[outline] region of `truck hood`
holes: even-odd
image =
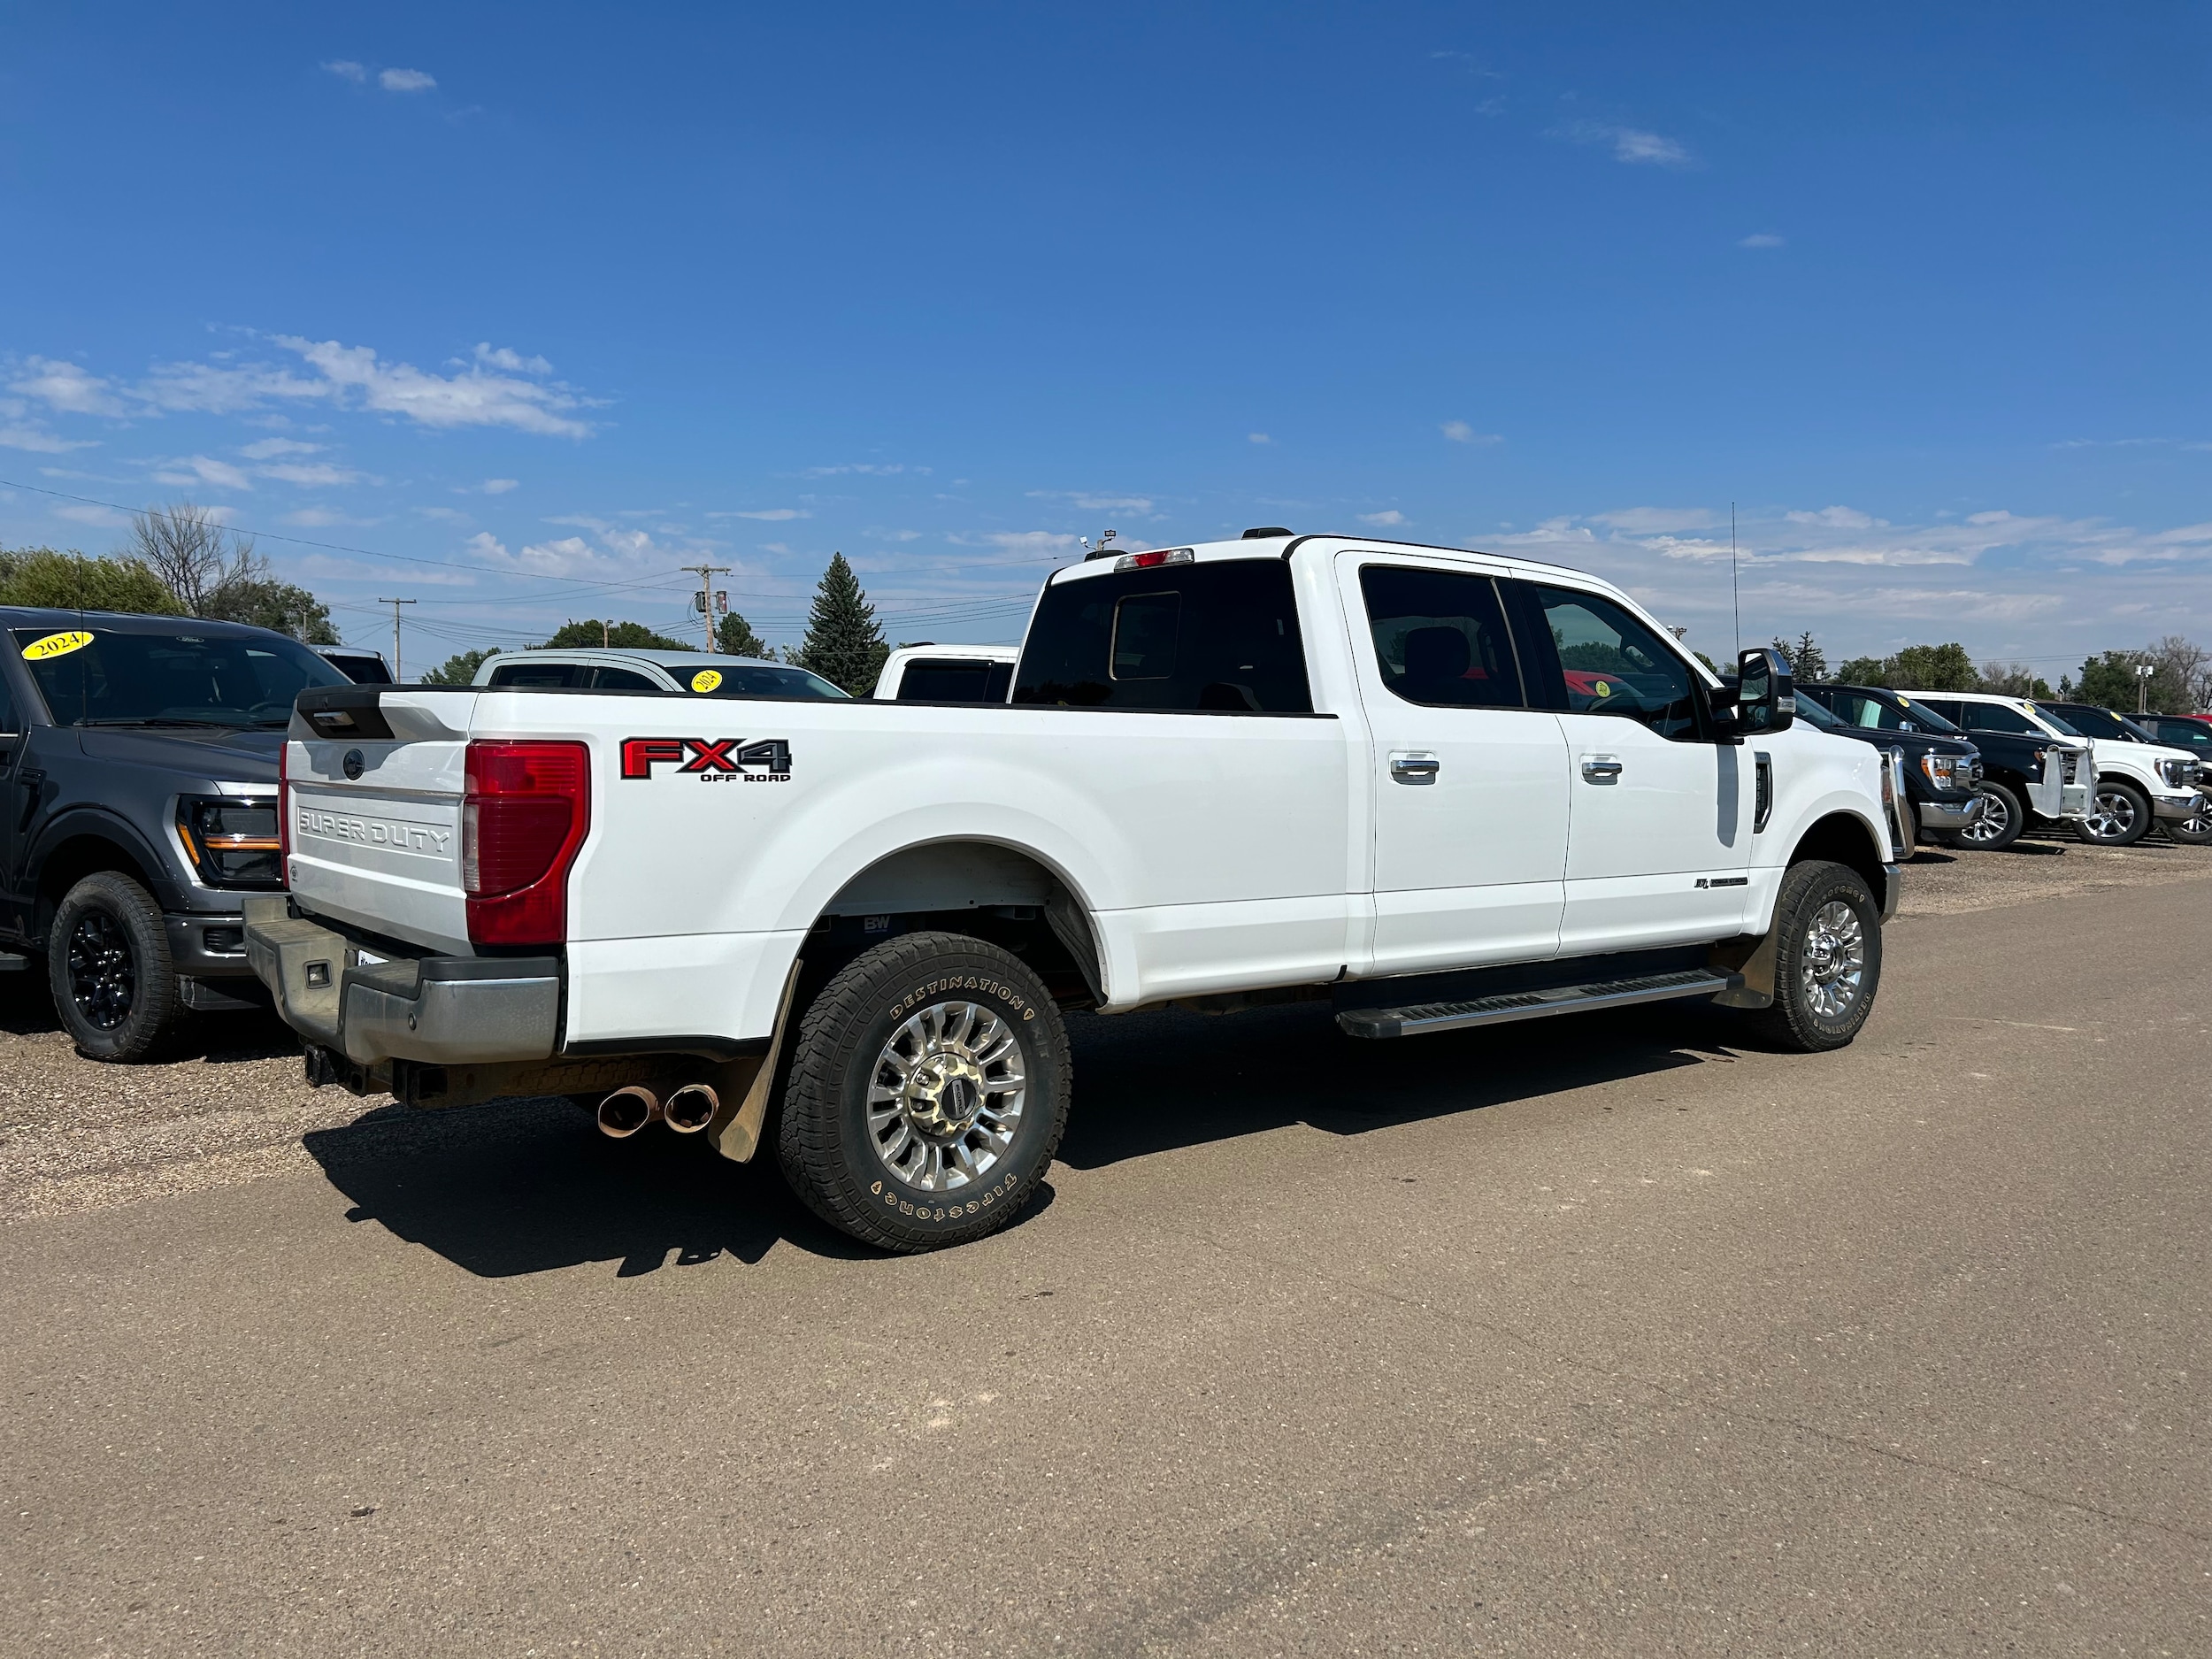
[[[81,751],[89,758],[169,770],[228,781],[274,784],[277,779],[278,757],[286,738],[283,730],[178,726],[142,728],[101,727],[80,728]]]

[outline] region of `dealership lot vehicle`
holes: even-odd
[[[2101,755],[2116,774],[2122,767],[2126,773],[2100,783],[2101,793],[2109,795],[2108,810],[2101,814],[2116,829],[2124,821],[2132,827],[2139,795],[2152,803],[2155,826],[2182,841],[2212,834],[2212,824],[2208,824],[2206,754],[2192,741],[2169,741],[2142,723],[2095,705],[2068,702],[2039,702],[2036,706],[2099,742]],[[2120,838],[2111,832],[2093,839],[2113,843]],[[2177,727],[2194,723],[2173,722]]]
[[[45,973],[72,1037],[85,1054],[118,1062],[143,1058],[183,1015],[263,1000],[245,953],[242,902],[246,895],[279,890],[276,763],[295,696],[303,688],[349,684],[341,671],[309,648],[270,630],[198,619],[0,607],[0,942]]]
[[[394,680],[389,665],[380,652],[363,648],[324,645],[313,647],[317,653],[334,664],[352,682],[368,684],[392,684]]]
[[[889,654],[871,695],[879,701],[999,703],[1006,701],[1020,649],[1018,645],[943,646],[926,644],[902,647]]]
[[[2097,741],[2094,734],[2077,729],[2051,703],[1990,694],[1928,694],[1920,700],[1978,736],[1985,729],[2016,731],[2023,721],[2031,733],[2048,741],[2088,741],[2093,747],[2091,799],[2078,825],[2082,838],[2097,844],[2124,847],[2142,839],[2155,820],[2186,820],[2196,811],[2194,758],[2185,752],[2142,744],[2131,739]]]
[[[1858,694],[1833,688],[1800,687],[1797,700],[1798,714],[1824,730],[1901,752],[1906,795],[1902,836],[1909,847],[1924,833],[1941,838],[1973,829],[1982,818],[1987,801],[1976,788],[1983,777],[1978,750],[1964,738],[1939,734],[1927,718],[1913,720],[1910,710]]]
[[[621,648],[575,648],[505,653],[485,660],[475,675],[474,685],[504,689],[592,690],[602,692],[676,692],[723,698],[775,697],[841,699],[849,695],[829,681],[802,668],[713,653]]]
[[[2058,734],[2032,716],[2023,699],[1968,698],[1947,694],[1903,693],[1862,686],[1810,687],[1811,694],[1832,703],[1833,696],[1850,696],[1888,707],[1903,726],[1969,737],[1980,755],[1984,774],[1976,789],[1984,798],[1984,812],[1973,825],[1951,833],[1961,843],[1991,850],[2008,847],[2034,824],[2077,827],[2092,810],[2094,772],[2093,746],[2085,737]]]
[[[1027,1202],[1062,1133],[1071,1082],[1061,1010],[1329,999],[1348,1033],[1378,1039],[1686,996],[1744,1007],[1778,1041],[1811,1051],[1849,1042],[1878,987],[1881,921],[1894,909],[1901,759],[1798,725],[1780,657],[1747,652],[1742,694],[1727,693],[1617,590],[1573,572],[1450,549],[1275,535],[1087,561],[1048,580],[1006,707],[617,692],[569,686],[319,690],[301,699],[286,752],[288,900],[264,902],[248,918],[249,952],[323,1076],[430,1105],[518,1093],[597,1094],[603,1127],[627,1135],[657,1118],[749,1159],[781,1077],[780,1160],[796,1191],[833,1223],[877,1245],[913,1250],[981,1237]]]

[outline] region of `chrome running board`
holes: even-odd
[[[1465,1001],[1430,1002],[1401,1008],[1346,1010],[1337,1016],[1339,1025],[1349,1035],[1371,1039],[1388,1039],[1665,1000],[1712,995],[1742,987],[1741,974],[1700,969],[1501,995]]]

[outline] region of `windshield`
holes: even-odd
[[[2043,720],[2061,734],[2073,736],[2089,735],[2047,705],[2031,703],[2028,706]]]
[[[1840,728],[1843,723],[1822,703],[1809,695],[1801,695],[1796,699],[1795,707],[1797,718],[1820,728],[1832,730]]]
[[[12,635],[55,722],[65,726],[180,724],[279,727],[288,725],[296,696],[303,687],[348,684],[342,672],[310,649],[271,633],[248,636],[196,633],[190,621],[180,621],[174,632],[127,632],[92,626],[65,630],[17,628]]]
[[[1894,694],[1886,696],[1841,689],[1828,695],[1830,708],[1841,722],[1863,728],[1898,732],[1911,730],[1948,735],[1956,734],[1959,729],[1949,721],[1906,695]]]
[[[803,668],[743,662],[697,669],[671,665],[668,671],[680,685],[699,694],[721,697],[849,699],[849,694],[828,680]]]

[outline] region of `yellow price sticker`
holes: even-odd
[[[1607,681],[1601,680],[1594,682],[1594,694],[1601,698],[1611,695],[1611,688]]]
[[[690,687],[695,693],[705,694],[713,692],[722,684],[723,676],[719,671],[712,669],[703,669],[695,673],[690,680]]]
[[[92,643],[95,636],[91,632],[80,630],[57,633],[43,637],[23,648],[22,655],[27,662],[45,661],[69,654]]]

